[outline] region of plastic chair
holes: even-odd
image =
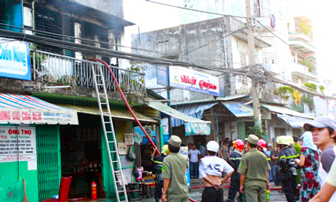
[[[59,197],[58,199],[50,198],[44,200],[41,202],[64,202],[68,201],[68,195],[70,187],[72,176],[68,177],[61,177],[61,182],[59,190]]]

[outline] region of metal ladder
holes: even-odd
[[[103,74],[102,65],[97,65],[91,64],[93,80],[97,96],[100,113],[105,140],[111,169],[116,194],[117,202],[128,202],[127,193],[125,184],[124,179],[124,175],[122,171],[122,167],[119,155],[116,138],[110,109],[108,97],[105,83],[105,79]],[[105,120],[103,108],[106,108],[108,117],[107,121]],[[103,93],[100,93],[99,90],[101,88],[103,89]],[[101,96],[103,96],[104,101],[102,102]],[[110,145],[112,145],[112,150],[111,152]],[[108,125],[110,127],[108,131],[107,129]],[[119,175],[118,180],[116,175]]]

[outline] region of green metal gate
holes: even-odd
[[[37,125],[36,128],[37,160],[38,192],[39,202],[44,199],[52,197],[53,195],[57,195],[59,191],[60,180],[61,176],[61,169],[60,146],[60,125]]]

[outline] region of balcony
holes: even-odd
[[[116,85],[110,73],[104,65],[100,63],[83,60],[70,57],[37,50],[38,51],[31,51],[32,63],[33,80],[44,84],[43,88],[48,89],[48,88],[67,87],[74,89],[78,88],[85,91],[90,91],[94,90],[94,83],[92,71],[92,67],[98,70],[98,68],[103,68],[106,88],[109,94],[119,93]],[[126,95],[133,94],[142,97],[146,95],[146,89],[144,81],[144,74],[130,70],[110,66],[121,88]]]
[[[305,54],[310,53],[314,53],[316,52],[316,48],[312,41],[312,39],[305,35],[301,33],[289,33],[289,45],[293,48]]]
[[[30,52],[31,62],[32,81],[26,81],[7,78],[0,78],[0,84],[3,90],[9,92],[11,91],[17,93],[27,92],[48,96],[58,96],[67,99],[86,100],[95,102],[96,92],[92,72],[92,66],[97,71],[100,67],[103,69],[106,87],[108,96],[111,102],[122,104],[122,99],[115,83],[110,73],[104,65],[100,63],[77,59],[72,57],[65,56],[42,51],[35,50]],[[146,100],[145,74],[138,72],[121,68],[110,66],[116,78],[128,101],[129,101],[135,104],[143,104]],[[99,91],[103,92],[102,86]]]
[[[308,81],[309,80],[315,80],[317,79],[317,75],[313,74],[309,72],[307,67],[298,63],[292,62],[290,62],[290,68],[292,72],[291,72],[293,77],[294,76],[304,79],[303,80],[306,78],[307,83]]]
[[[271,73],[271,74],[276,75],[280,73],[282,69],[277,63],[278,58],[274,53],[264,52],[263,53],[263,61],[265,69]]]

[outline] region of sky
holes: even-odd
[[[336,4],[336,2],[324,0],[320,1],[312,0],[305,0],[306,5],[304,7],[313,13],[311,17],[313,21],[314,42],[317,48],[317,52],[316,54],[318,71],[320,80],[328,79],[334,81],[332,84],[332,91],[336,94],[336,78],[336,66],[334,58],[336,59],[335,53],[336,43],[336,27],[333,22]],[[127,46],[131,46],[130,34],[138,33],[138,27],[140,28],[140,32],[145,32],[175,26],[179,23],[178,9],[159,5],[148,2],[144,0],[124,0],[124,15],[125,19],[135,23],[138,26],[134,26],[126,28],[126,38]],[[180,5],[185,0],[154,0],[172,4]],[[310,1],[314,3],[309,3]]]
[[[324,4],[321,3],[317,5],[316,10],[317,14],[314,23],[314,35],[315,41],[317,48],[317,61],[321,76],[328,78],[334,81],[333,84],[334,90],[336,90],[336,66],[335,62],[336,56],[335,58],[336,38],[336,28],[333,21],[334,18],[336,2],[332,1],[328,3]]]

